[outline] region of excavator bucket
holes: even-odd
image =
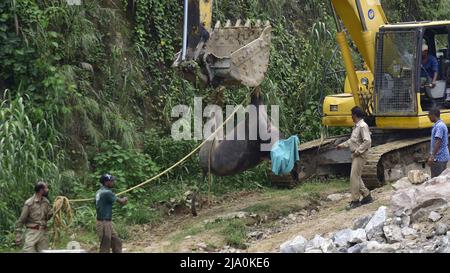
[[[210,34],[205,29],[201,29],[198,39],[198,43],[190,39],[187,49],[185,59],[182,61],[182,52],[178,53],[173,66],[180,69],[186,79],[195,82],[199,81],[205,85],[214,86],[242,86],[255,87],[260,85],[264,78],[268,68],[270,51],[271,30],[271,26],[269,22],[253,21],[247,20],[244,25],[240,19],[234,25],[228,20],[223,26],[221,22],[217,22]]]

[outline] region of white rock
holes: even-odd
[[[396,182],[397,183],[392,184],[393,189],[396,191],[400,189],[402,189],[407,188],[412,186],[413,184],[410,182],[408,177],[404,177]]]
[[[207,248],[207,245],[205,243],[201,242],[202,243],[198,243],[196,246],[199,248],[203,249]]]
[[[435,226],[435,231],[436,235],[446,235],[446,234],[448,230],[448,228],[446,224],[444,223],[437,223]]]
[[[383,232],[383,227],[387,217],[387,209],[385,206],[381,206],[370,220],[366,226],[365,229],[367,236],[368,239],[370,240],[378,235],[382,234]]]
[[[411,183],[417,185],[417,184],[421,184],[428,180],[430,177],[429,175],[420,170],[412,170],[408,172],[408,178]]]
[[[353,229],[357,229],[364,228],[373,216],[372,214],[368,215],[365,216],[361,217],[360,217],[354,220],[353,225]]]
[[[320,236],[321,235],[316,235],[312,240],[307,243],[306,248],[306,252],[310,251],[313,249],[319,249],[323,252],[325,253],[334,251],[335,249],[333,241],[330,239],[326,239]]]
[[[284,243],[280,246],[280,251],[283,253],[304,253],[307,244],[307,240],[303,237],[299,235],[300,236],[296,236],[293,240],[288,241]]]
[[[354,231],[352,231],[352,236],[350,238],[349,242],[352,243],[360,243],[366,241],[367,239],[366,233],[364,229],[361,228]]]
[[[304,252],[307,253],[323,253],[322,250],[318,249],[311,248],[309,249],[308,249]]]
[[[333,235],[332,240],[333,240],[335,245],[339,247],[343,247],[348,245],[353,233],[354,232],[350,229],[344,229],[339,231]]]
[[[345,197],[343,194],[335,193],[336,194],[332,194],[327,196],[327,200],[335,202],[339,201],[346,198]]]
[[[388,243],[394,243],[399,242],[403,240],[403,237],[402,232],[399,226],[393,225],[385,225],[383,228],[384,233]]]
[[[391,198],[391,208],[395,216],[407,215],[411,215],[412,211],[416,212],[422,209],[428,210],[426,217],[428,216],[429,211],[433,210],[446,209],[450,200],[450,172],[448,175],[444,174],[438,177],[433,178],[422,184],[417,186],[399,190],[394,193]],[[413,217],[413,220],[418,217]]]
[[[361,253],[363,246],[361,244],[357,244],[347,249],[347,253]]]
[[[408,227],[403,227],[401,231],[403,236],[407,239],[413,239],[417,237],[417,231],[415,229]]]
[[[428,219],[429,219],[433,222],[437,222],[438,220],[442,218],[442,216],[438,213],[434,211],[431,211],[428,217]]]
[[[397,251],[400,247],[401,246],[400,243],[390,244],[385,244],[383,243],[381,244],[375,241],[369,241],[363,248],[361,252],[369,252],[386,253],[393,252]]]

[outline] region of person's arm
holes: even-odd
[[[120,205],[124,205],[127,204],[128,199],[126,198],[128,197],[119,198],[113,193],[111,192],[109,196],[111,204],[112,203],[116,202],[119,203]]]
[[[119,204],[124,205],[126,205],[128,200],[127,197],[122,197],[124,198],[117,198],[116,200]]]
[[[437,59],[433,58],[432,59],[432,69],[434,74],[433,75],[432,82],[431,84],[433,88],[436,86],[436,82],[438,77],[439,67],[439,65]]]
[[[444,134],[442,129],[438,126],[436,129],[436,132],[434,136],[435,140],[434,146],[433,146],[431,151],[430,152],[430,156],[428,160],[429,165],[430,164],[433,162],[434,162],[436,156],[440,148],[442,143],[442,139]]]
[[[340,150],[338,149],[349,148],[350,146],[351,138],[351,136],[348,140],[336,146],[337,149]],[[353,136],[353,133],[352,134]]]
[[[26,223],[26,219],[28,218],[29,214],[29,206],[26,204],[25,204],[22,209],[21,215],[20,216],[16,224],[16,230],[15,228],[16,238],[16,245],[20,245],[21,241],[22,233],[22,229]]]
[[[438,152],[440,148],[442,143],[442,139],[437,137],[435,139],[435,145],[434,145],[432,153],[430,157],[434,160],[436,155]]]
[[[47,221],[51,219],[53,216],[53,210],[50,203],[49,202],[47,214],[47,219],[46,219]]]
[[[435,72],[433,77],[431,85],[432,85],[432,89],[433,88],[436,86],[436,82],[438,77],[438,72]]]
[[[363,140],[362,144],[359,146],[355,152],[356,155],[360,155],[367,151],[371,146],[371,139],[370,132],[368,126],[365,126],[360,128],[360,132]]]

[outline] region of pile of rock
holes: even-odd
[[[395,191],[391,198],[390,208],[381,205],[375,213],[358,218],[354,220],[353,227],[340,230],[327,237],[317,235],[309,241],[302,236],[298,236],[284,243],[279,247],[282,253],[324,253],[335,252],[354,253],[377,252],[410,252],[414,253],[429,252],[450,253],[450,233],[447,228],[450,221],[450,215],[447,204],[450,200],[450,168],[440,176],[432,179],[426,174],[420,171],[411,171],[407,178],[402,178],[393,185]]]

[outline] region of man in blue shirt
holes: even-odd
[[[430,80],[431,80],[431,86],[433,89],[436,85],[436,83],[438,76],[439,67],[438,60],[434,56],[429,54],[428,50],[428,46],[424,44],[422,47],[422,60],[421,73],[421,77],[425,77]]]
[[[448,129],[446,125],[440,118],[440,110],[433,107],[429,112],[428,116],[431,122],[435,123],[432,129],[431,140],[430,152],[430,156],[428,160],[428,163],[431,169],[431,176],[434,177],[439,176],[447,167],[447,163],[450,158],[448,146]]]
[[[111,190],[114,186],[116,178],[109,174],[105,174],[100,177],[100,182],[102,186],[97,192],[95,198],[97,217],[96,229],[100,242],[100,253],[109,253],[112,247],[113,253],[122,253],[122,243],[116,232],[113,227],[112,222],[112,207],[114,202],[117,202],[124,206],[128,201],[126,197],[118,198]]]

